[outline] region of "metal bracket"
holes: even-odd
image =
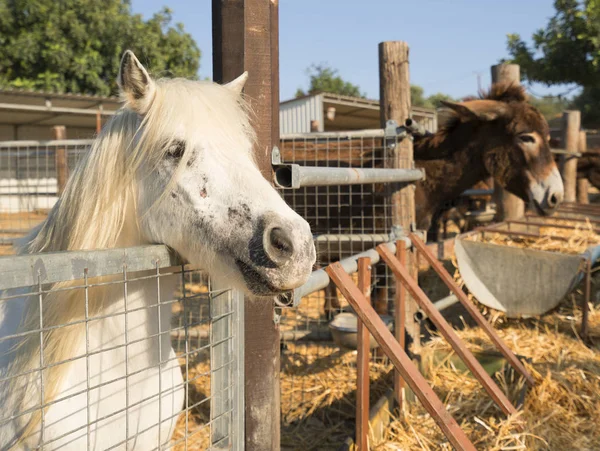
[[[281,152],[277,146],[274,146],[271,153],[271,161],[272,165],[278,165],[282,164],[281,156]]]
[[[274,300],[275,307],[276,309],[289,308],[297,307],[298,306],[295,302],[295,297],[293,291],[285,293],[276,297]]]

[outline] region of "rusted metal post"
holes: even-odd
[[[405,288],[398,278],[395,277],[396,294],[395,315],[394,327],[396,339],[402,348],[405,349],[405,332],[406,310],[406,301],[407,293]],[[404,407],[405,387],[405,383],[399,371],[395,371],[394,376],[394,392],[400,411],[403,412]],[[398,259],[402,265],[406,266],[407,255],[406,244],[402,241],[396,241],[396,254]]]
[[[520,198],[505,190],[499,183],[494,182],[494,193],[493,198],[495,202],[497,211],[496,216],[496,221],[502,221],[510,219],[517,219],[523,217],[525,212],[525,204]],[[506,82],[511,83],[520,84],[520,66],[516,64],[499,64],[491,67],[492,83]]]
[[[357,319],[357,333],[358,337],[357,356],[357,392],[356,415],[356,443],[359,451],[368,451],[369,417],[369,369],[370,347],[370,334],[360,318]],[[370,305],[370,298],[369,294],[371,286],[371,267],[369,258],[361,258],[357,260],[358,266],[358,286]]]
[[[585,282],[585,291],[583,300],[582,311],[582,319],[580,333],[582,339],[587,339],[588,335],[589,309],[589,303],[591,299],[591,282],[592,264],[591,259],[588,258],[585,263],[586,267]]]
[[[453,418],[448,412],[441,401],[388,329],[379,316],[340,264],[336,262],[327,267],[325,270],[379,344],[382,349],[419,399],[424,407],[436,422],[456,450],[460,451],[475,450],[473,445]]]
[[[514,368],[518,372],[523,376],[528,384],[534,386],[534,381],[531,375],[512,351],[508,347],[504,341],[499,337],[493,328],[483,316],[477,307],[471,302],[463,291],[456,283],[454,279],[418,236],[411,234],[410,237],[413,244],[421,253],[430,265],[446,285],[454,294],[472,317],[485,332],[497,348]]]
[[[510,415],[516,413],[516,409],[469,350],[462,341],[411,276],[405,267],[404,268],[387,247],[380,245],[376,248],[382,258],[399,278],[421,307],[428,317],[435,325],[454,350],[461,358],[470,371],[479,381],[490,396],[506,415]]]
[[[410,117],[411,111],[409,57],[409,47],[407,43],[402,41],[388,41],[379,43],[380,108],[380,117],[381,127],[384,128],[388,120],[394,120],[399,124],[404,124],[405,120]],[[391,186],[392,226],[400,226],[405,234],[409,234],[415,223],[414,185],[409,185],[400,189],[396,186]],[[413,168],[414,159],[412,139],[404,139],[392,148],[387,148],[386,166],[393,168]],[[415,301],[408,296],[406,303],[406,331],[411,341],[409,345],[412,352],[418,353],[420,349],[420,325],[413,319],[417,309]],[[414,256],[409,254],[406,263],[409,270],[416,269],[418,264]],[[418,272],[413,273],[417,276]]]
[[[577,202],[581,204],[589,204],[589,181],[585,178],[577,178]],[[581,130],[579,136],[579,152],[583,154],[587,151],[587,135],[586,131]]]
[[[577,153],[579,148],[579,141],[581,117],[579,111],[571,110],[563,112],[563,141],[565,150],[570,153]],[[576,202],[577,158],[573,156],[566,156],[562,169],[562,173],[564,185],[564,202]]]
[[[68,160],[67,149],[63,147],[57,147],[55,151],[55,161],[57,177],[57,193],[59,197],[64,190],[68,179]],[[52,128],[53,140],[66,140],[66,127],[58,125]]]
[[[265,178],[272,182],[271,150],[279,141],[279,119],[278,0],[212,0],[213,37],[213,79],[220,83],[229,82],[248,70],[249,76],[244,92],[251,105],[257,137],[254,153],[257,163]],[[280,449],[280,366],[279,327],[276,321],[273,303],[250,299],[245,306],[245,449],[249,451],[268,451]]]

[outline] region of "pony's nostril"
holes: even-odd
[[[268,238],[265,244],[265,250],[270,259],[277,263],[281,264],[286,262],[292,257],[294,250],[292,241],[288,234],[281,227],[275,227],[268,231]]]

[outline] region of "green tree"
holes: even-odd
[[[584,89],[577,102],[584,113],[584,121],[600,120],[599,90],[600,82],[600,0],[555,0],[554,5],[556,12],[544,29],[537,30],[533,36],[533,46],[528,46],[518,34],[508,34],[508,49],[513,62],[520,65],[523,75],[527,80],[551,85],[562,84],[574,84]]]
[[[123,50],[132,49],[141,61],[159,75],[169,75],[195,78],[199,67],[200,51],[192,38],[183,28],[181,24],[172,25],[171,9],[164,8],[146,21],[138,14],[132,14],[130,0],[0,0],[0,87],[12,87],[55,92],[66,92],[103,95],[111,95],[117,93],[116,76]]]
[[[338,71],[324,64],[312,64],[307,70],[307,74],[310,79],[309,87],[307,93],[299,87],[296,93],[296,97],[313,94],[319,92],[325,92],[356,97],[366,98],[366,94],[362,93],[358,86],[344,80],[338,75]]]
[[[424,90],[421,86],[415,85],[410,86],[411,103],[413,106],[426,107],[431,107],[431,104],[429,104],[427,99],[424,94]]]

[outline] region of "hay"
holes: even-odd
[[[503,316],[497,318],[495,326],[499,334],[517,354],[531,359],[532,363],[526,365],[534,377],[536,386],[528,391],[523,409],[515,416],[507,419],[493,403],[475,379],[448,366],[431,367],[429,378],[435,390],[477,448],[493,451],[510,449],[545,450],[595,450],[600,448],[600,430],[597,426],[600,421],[600,355],[598,346],[588,348],[579,338],[576,332],[580,319],[580,312],[565,302],[557,312],[540,318],[523,321],[511,320]],[[407,450],[439,450],[452,449],[440,430],[420,405],[414,403],[409,410],[404,421],[396,420],[386,430],[386,442],[375,445],[374,450],[402,449]],[[482,330],[478,328],[470,328],[458,332],[473,351],[494,349]],[[590,313],[590,329],[593,339],[600,339],[600,311],[596,309]],[[451,350],[444,340],[436,338],[425,345],[425,348]],[[513,401],[515,396],[507,388],[506,381],[501,380],[500,385]]]
[[[281,393],[282,424],[281,429],[281,449],[310,451],[311,450],[337,449],[346,438],[353,435],[356,404],[356,351],[345,351],[330,343],[288,343],[286,351],[282,354]],[[371,403],[375,403],[384,393],[391,380],[388,376],[392,367],[386,360],[378,362],[372,362],[370,366]]]
[[[524,363],[535,379],[535,386],[528,390],[523,409],[508,419],[491,400],[479,383],[469,374],[448,365],[434,365],[430,362],[427,371],[430,383],[477,449],[493,451],[510,450],[600,450],[600,382],[600,309],[590,305],[589,328],[589,339],[592,344],[589,348],[580,338],[578,332],[581,322],[582,290],[580,286],[551,313],[535,319],[509,319],[502,313],[479,305],[500,336],[516,354],[529,359],[531,363]],[[397,418],[387,428],[385,441],[373,445],[373,450],[452,450],[451,446],[433,420],[419,404],[415,403],[408,408],[402,421]],[[473,352],[496,350],[481,328],[475,327],[456,331]],[[575,232],[569,242],[556,242],[556,251],[578,253],[597,239],[589,227]],[[516,392],[524,385],[522,379],[516,386],[507,382],[499,372],[496,376],[500,386],[514,404],[517,400]],[[434,338],[425,344],[422,353],[442,350],[453,354],[447,342],[435,334]],[[548,241],[509,243],[519,246],[548,250]],[[463,283],[457,270],[454,277],[462,287]],[[558,230],[564,233],[563,229],[552,229],[551,233],[556,234]]]
[[[482,241],[485,242],[500,245],[571,254],[581,254],[590,246],[600,244],[600,235],[595,232],[593,227],[588,219],[585,223],[568,221],[557,221],[555,222],[549,222],[548,226],[540,227],[540,238],[530,238],[493,233],[493,231],[488,232],[483,236]],[[574,227],[573,229],[567,229],[552,227],[553,224],[568,225]],[[568,241],[554,239],[555,236],[568,238]]]

